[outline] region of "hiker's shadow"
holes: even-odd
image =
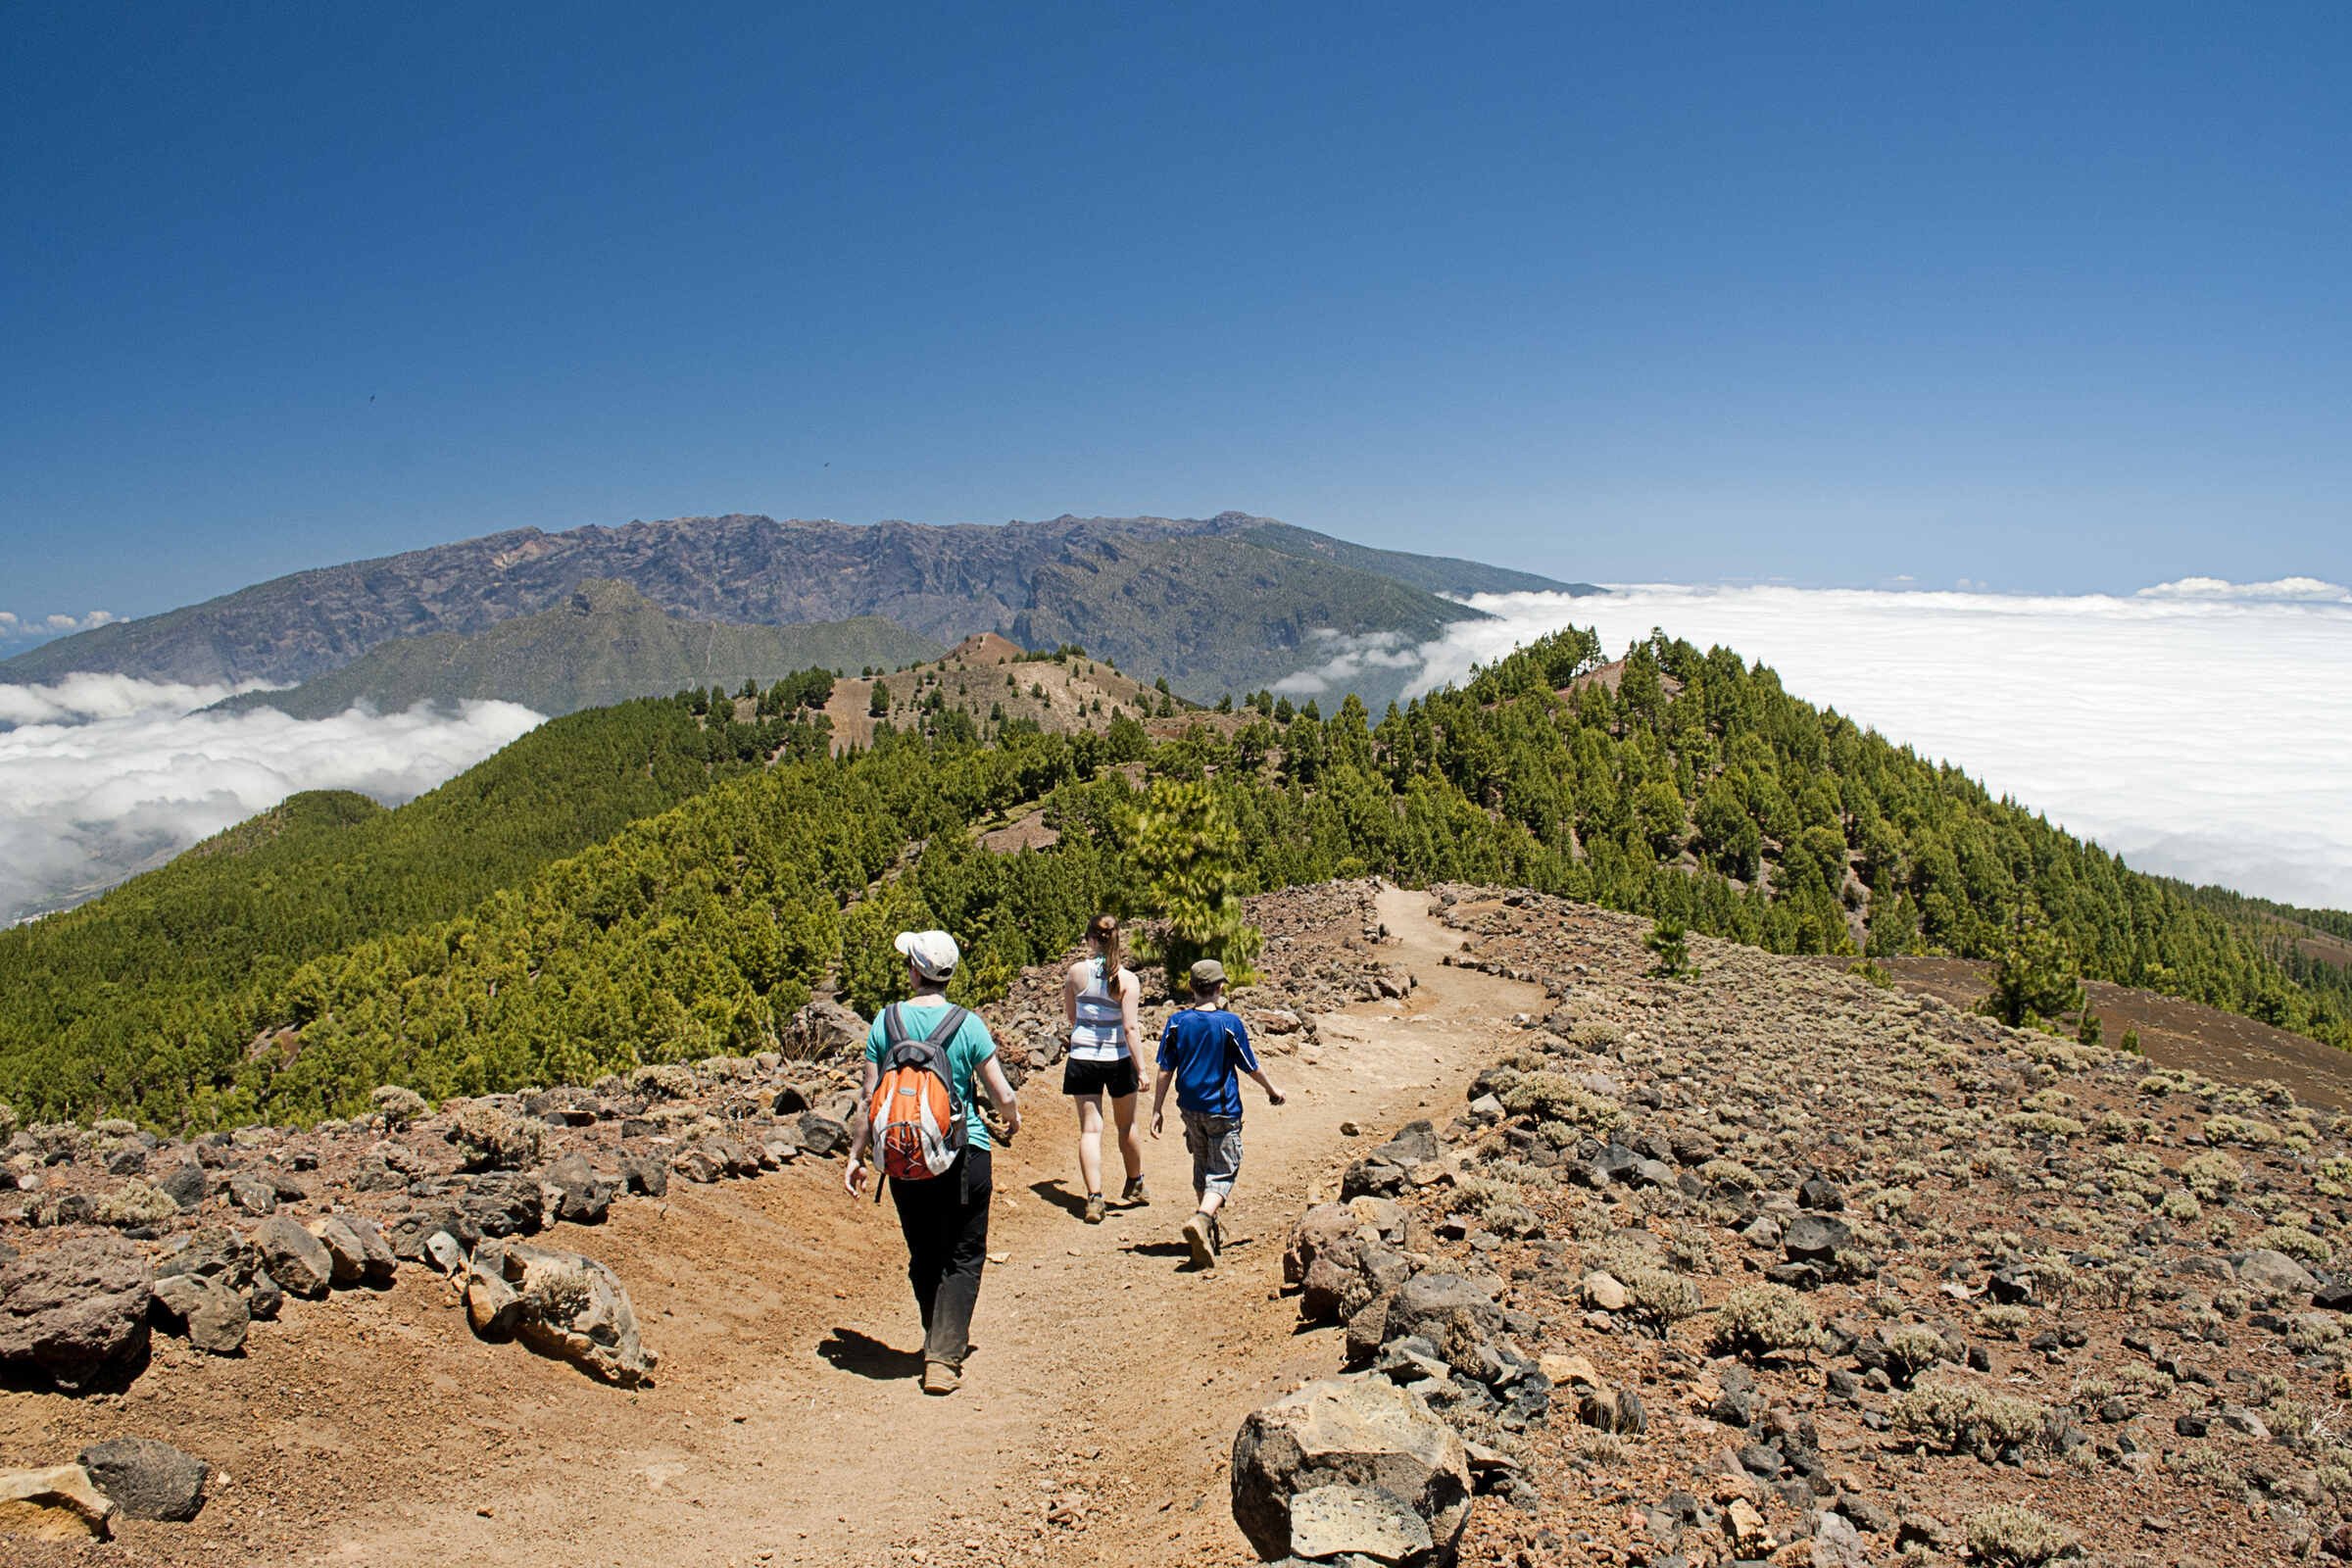
[[[818,1347],[818,1353],[835,1368],[877,1381],[911,1378],[921,1371],[924,1359],[920,1350],[902,1350],[856,1330],[836,1327]]]
[[[1205,1272],[1205,1267],[1193,1261],[1190,1246],[1180,1242],[1139,1242],[1131,1245],[1124,1250],[1134,1254],[1146,1257],[1180,1260],[1177,1272],[1187,1273]]]
[[[1085,1197],[1065,1189],[1057,1180],[1044,1180],[1031,1184],[1030,1191],[1040,1199],[1059,1208],[1073,1217],[1083,1217],[1086,1206]]]

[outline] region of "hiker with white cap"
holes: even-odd
[[[926,1394],[945,1395],[956,1391],[969,1347],[969,1328],[985,1262],[993,1182],[991,1131],[975,1103],[975,1083],[987,1089],[1011,1138],[1021,1126],[1017,1099],[997,1057],[995,1040],[979,1016],[950,1003],[945,993],[960,959],[959,948],[947,932],[900,932],[894,946],[907,960],[909,999],[886,1006],[870,1028],[863,1078],[867,1113],[854,1137],[845,1186],[854,1197],[863,1191],[869,1148],[890,1187],[909,1254],[908,1272],[925,1334],[922,1387]]]
[[[1181,1228],[1197,1267],[1214,1267],[1222,1243],[1217,1214],[1230,1198],[1242,1160],[1243,1106],[1238,1078],[1245,1073],[1266,1093],[1270,1105],[1281,1106],[1286,1099],[1259,1067],[1241,1018],[1223,1005],[1227,974],[1219,960],[1204,957],[1190,966],[1191,1004],[1172,1013],[1161,1035],[1151,1132],[1155,1140],[1163,1133],[1165,1101],[1171,1085],[1176,1089],[1188,1150],[1192,1152],[1197,1210]]]

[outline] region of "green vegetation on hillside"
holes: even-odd
[[[2294,985],[2328,999],[2337,1012],[2352,1016],[2352,911],[2301,907],[2248,896],[2215,886],[2201,886],[2187,892],[2191,901],[2226,917],[2234,925],[2255,932],[2265,953]],[[2268,1009],[2280,1007],[2283,998],[2269,998],[2250,1010],[2267,1021],[2279,1022]]]
[[[1534,573],[1455,558],[1423,556],[1367,547],[1270,519],[1250,519],[1238,530],[1238,536],[1258,547],[1307,559],[1322,560],[1387,577],[1434,593],[1452,595],[1522,592],[1562,592],[1580,595],[1605,592],[1591,583],[1565,583]]]
[[[595,579],[581,584],[564,606],[503,622],[470,636],[440,634],[384,642],[351,663],[290,690],[261,692],[230,700],[228,707],[272,706],[303,719],[326,716],[361,705],[391,713],[427,702],[447,704],[468,699],[505,699],[552,715],[710,683],[731,691],[748,679],[764,685],[789,671],[817,667],[842,672],[870,665],[891,668],[940,656],[940,646],[877,616],[779,626],[688,620],[665,612],[624,582]]]
[[[1326,661],[1339,650],[1324,636],[1381,639],[1385,647],[1413,647],[1436,638],[1454,622],[1487,618],[1485,613],[1387,576],[1314,555],[1276,550],[1238,536],[1226,538],[1109,539],[1090,552],[1037,566],[1031,581],[1030,605],[1016,622],[1012,636],[1028,646],[1079,643],[1123,666],[1162,673],[1177,693],[1203,700],[1269,682]],[[1356,682],[1362,692],[1401,691],[1403,672],[1373,667]]]
[[[709,692],[598,709],[548,722],[457,778],[393,811],[352,792],[302,793],[80,907],[0,932],[0,1095],[30,1106],[140,1105],[169,1120],[185,1093],[163,1085],[175,1054],[200,1037],[214,1053],[254,1015],[250,999],[274,995],[303,961],[368,937],[449,919],[492,893],[732,776],[750,771],[779,748],[823,749],[824,735],[786,710],[737,724],[729,702],[710,724]],[[822,702],[821,672],[778,684]]]
[[[907,925],[944,925],[965,943],[958,1000],[998,996],[1019,967],[1065,953],[1094,907],[1181,916],[1186,859],[1163,842],[1172,822],[1223,823],[1203,903],[1225,919],[1223,894],[1378,871],[1413,884],[1452,878],[1560,893],[1784,952],[1999,956],[2021,922],[2063,950],[2063,967],[2278,1019],[2335,1044],[2352,1043],[2344,1009],[2288,978],[2251,931],[1966,779],[1786,694],[1770,671],[1659,638],[1632,650],[1618,687],[1583,680],[1598,655],[1590,633],[1562,633],[1375,723],[1352,698],[1330,718],[1262,702],[1231,735],[1205,721],[1156,746],[1131,718],[1073,736],[1009,730],[993,746],[949,733],[880,733],[872,750],[835,757],[812,745],[712,787],[436,922],[370,935],[176,1009],[156,998],[150,1027],[117,1028],[105,991],[58,986],[40,1028],[0,1017],[0,1092],[32,1116],[122,1109],[159,1124],[305,1119],[356,1109],[378,1083],[399,1081],[434,1097],[577,1079],[638,1064],[774,1047],[782,1018],[831,974],[861,1009],[887,999],[898,980],[887,938]],[[976,848],[974,830],[1039,803],[1059,843],[1002,857]],[[415,866],[426,878],[456,866],[466,847],[452,843]],[[1113,764],[1138,760],[1151,775],[1141,787]]]

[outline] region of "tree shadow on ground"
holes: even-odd
[[[835,1327],[817,1348],[819,1355],[835,1368],[879,1381],[912,1378],[921,1372],[924,1360],[920,1350],[902,1350],[854,1329]]]

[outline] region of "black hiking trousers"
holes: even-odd
[[[968,1147],[948,1171],[927,1180],[890,1183],[909,1255],[908,1274],[926,1335],[924,1358],[960,1370],[969,1347],[969,1329],[985,1262],[993,1177],[992,1151]]]

